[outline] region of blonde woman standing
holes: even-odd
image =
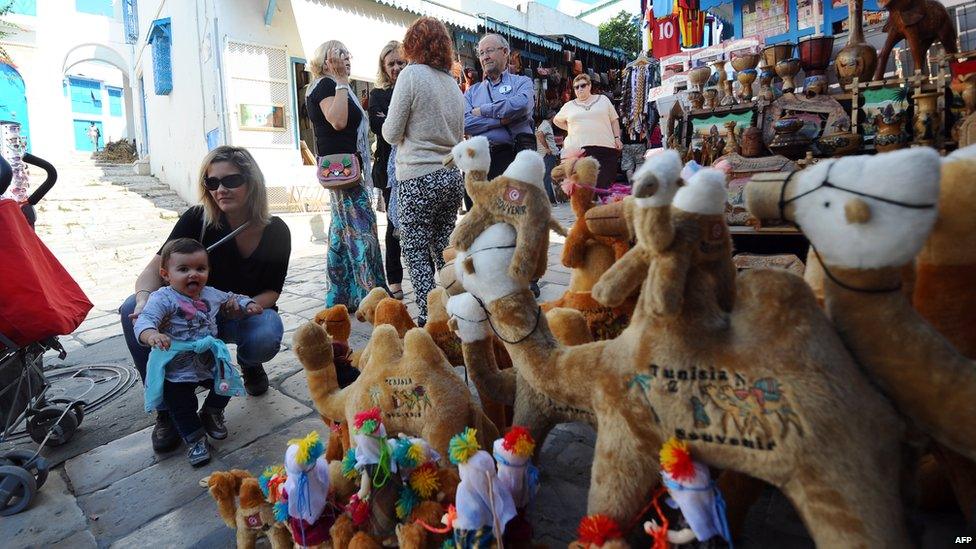
[[[327,307],[344,303],[352,313],[372,288],[386,285],[377,233],[375,216],[370,199],[372,191],[368,117],[355,94],[351,92],[349,81],[351,57],[344,44],[335,40],[325,42],[317,48],[310,63],[313,80],[306,91],[306,104],[308,115],[314,129],[316,150],[320,163],[323,156],[348,152],[357,156],[362,168],[362,184],[340,190],[330,190],[331,217],[327,258],[328,288],[325,303]]]
[[[582,149],[587,155],[596,159],[601,164],[597,184],[598,188],[606,189],[612,184],[616,176],[622,144],[617,112],[610,100],[606,96],[591,93],[591,78],[585,73],[575,77],[573,87],[577,98],[564,104],[558,114],[554,117],[553,123],[558,127],[568,131],[563,148],[564,153]]]

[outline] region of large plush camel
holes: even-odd
[[[821,163],[782,182],[770,178],[747,185],[747,204],[753,214],[763,218],[778,217],[797,223],[818,253],[825,270],[824,290],[826,311],[849,349],[900,410],[940,444],[970,461],[957,459],[956,470],[968,470],[968,502],[972,505],[973,463],[976,459],[976,362],[964,356],[914,309],[901,290],[902,267],[918,255],[936,222],[941,177],[971,185],[976,172],[976,161],[968,158],[948,158],[943,165],[934,149],[915,148],[876,156],[852,157]],[[974,508],[963,509],[972,522]],[[972,216],[970,210],[958,214]],[[947,219],[942,224],[956,223]]]
[[[310,321],[300,327],[293,336],[294,351],[304,367],[311,396],[316,408],[323,417],[352,424],[356,413],[376,407],[381,409],[385,426],[390,434],[403,433],[425,439],[439,452],[447,465],[449,439],[469,426],[478,429],[479,443],[487,448],[498,435],[497,429],[475,402],[463,381],[459,378],[428,334],[420,328],[410,329],[402,341],[392,326],[383,324],[375,328],[370,342],[371,352],[360,376],[349,387],[339,390],[333,360],[331,340],[324,328]]]
[[[528,290],[506,275],[513,239],[485,233],[469,249],[474,273],[459,272],[464,287],[483,302],[493,327],[503,339],[521,375],[539,393],[572,406],[593,409],[599,426],[587,512],[606,514],[621,523],[631,522],[660,478],[655,457],[664,439],[674,435],[688,442],[696,458],[712,466],[746,473],[780,488],[792,501],[818,545],[825,547],[901,547],[907,544],[898,494],[899,446],[903,427],[889,404],[872,388],[860,372],[802,279],[788,273],[760,270],[747,272],[736,280],[734,306],[724,310],[731,297],[717,295],[729,268],[709,253],[717,242],[729,238],[723,215],[724,193],[705,178],[678,191],[673,211],[664,204],[635,207],[635,226],[659,226],[668,220],[680,245],[672,247],[687,255],[686,241],[697,235],[691,258],[667,257],[673,248],[665,245],[660,252],[637,244],[649,258],[643,288],[631,325],[616,339],[569,347],[558,344]],[[759,429],[738,430],[724,427],[715,419],[722,410],[699,397],[706,382],[741,390],[767,379],[775,380],[777,390],[788,397],[797,425],[773,429],[772,437]],[[723,235],[710,231],[720,219]]]

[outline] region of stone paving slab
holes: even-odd
[[[325,444],[329,438],[329,428],[315,412],[306,418],[291,422],[248,445],[221,457],[221,461],[230,468],[245,469],[257,477],[268,466],[282,464],[289,440],[306,437],[311,431],[317,431]]]
[[[47,480],[32,502],[28,510],[12,516],[0,517],[0,547],[12,547],[9,540],[16,540],[16,546],[45,548],[78,532],[85,530],[88,522],[76,503],[76,499],[56,469],[50,473]]]
[[[150,437],[153,427],[148,427],[98,447],[84,454],[68,460],[64,466],[66,474],[71,479],[75,494],[81,496],[107,487],[113,483],[128,477],[180,452],[175,451],[164,454],[158,454],[153,451]]]
[[[197,548],[231,548],[236,546],[235,533],[223,523],[219,516],[215,502],[203,487],[197,486],[198,494],[179,507],[146,523],[131,533],[112,543],[109,547],[122,549],[166,547]],[[203,479],[204,473],[198,476]]]
[[[48,549],[96,549],[98,545],[92,533],[87,530],[83,530],[53,544],[45,546]]]
[[[279,390],[285,394],[305,404],[310,407],[314,407],[308,388],[306,376],[304,372],[300,371],[293,374],[284,380],[279,386]]]

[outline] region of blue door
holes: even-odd
[[[93,152],[93,145],[88,134],[88,129],[93,120],[86,120],[74,119],[73,123],[74,131],[75,150]],[[104,130],[102,122],[98,121],[94,121],[100,133],[99,144],[100,148],[104,146]]]
[[[30,151],[30,134],[27,101],[24,82],[18,71],[10,65],[0,63],[0,120],[6,120],[18,122],[21,126],[21,136],[25,138],[28,146],[27,150]]]

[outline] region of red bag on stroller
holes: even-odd
[[[0,200],[0,332],[21,347],[51,336],[71,334],[80,324],[93,306],[83,291],[33,231],[15,200]]]

